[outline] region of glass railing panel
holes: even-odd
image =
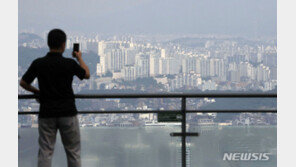
[[[256,113],[258,114],[244,113],[237,114],[231,113],[225,113],[215,117],[215,113],[208,114],[194,113],[187,114],[188,118],[187,128],[189,132],[197,132],[201,135],[197,137],[187,137],[187,160],[191,167],[211,167],[215,166],[224,167],[276,167],[277,163],[277,137],[276,114],[268,114]]]
[[[95,114],[91,115],[79,115],[81,135],[82,153],[82,166],[93,167],[150,167],[162,167],[166,166],[175,167],[175,166],[180,167],[181,163],[180,141],[179,137],[170,137],[170,132],[181,132],[180,124],[160,123],[149,121],[155,115],[143,114]],[[29,115],[24,116],[19,116],[19,124],[18,157],[19,167],[37,167],[38,140],[38,128],[34,121],[37,117]],[[58,134],[53,159],[52,166],[58,167],[62,167],[66,166],[66,158],[61,141],[60,136]],[[133,120],[133,117],[142,119],[145,121],[139,121]],[[30,125],[31,121],[34,123]]]

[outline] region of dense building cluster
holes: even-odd
[[[214,39],[216,38],[198,38],[205,44],[197,47],[189,47],[181,42],[159,42],[133,41],[133,37],[124,37],[106,40],[92,39],[80,37],[68,39],[67,46],[71,50],[72,42],[81,42],[81,49],[85,52],[93,52],[98,55],[99,63],[97,63],[96,76],[103,77],[107,74],[113,74],[112,79],[120,79],[126,81],[132,81],[138,78],[145,78],[149,77],[158,78],[167,78],[167,83],[163,83],[169,92],[181,88],[198,88],[201,90],[257,90],[268,91],[276,88],[276,62],[277,58],[276,45],[271,41],[255,41],[231,38]]]
[[[150,92],[178,92],[194,90],[195,91],[268,91],[276,89],[277,84],[276,79],[277,58],[276,43],[272,40],[250,40],[238,38],[227,37],[207,37],[183,38],[180,40],[158,41],[152,40],[145,40],[130,35],[108,38],[77,36],[69,36],[67,43],[67,49],[71,51],[73,43],[79,42],[82,52],[87,53],[92,53],[95,57],[95,61],[86,63],[94,63],[90,80],[79,81],[74,78],[73,88],[75,93],[90,91],[113,91],[120,90]],[[150,110],[175,109],[181,106],[175,101],[135,100],[132,102],[127,102],[120,100],[113,100],[108,99],[100,101],[94,101],[89,103],[83,102],[78,102],[78,109],[85,110]],[[154,125],[158,117],[154,114],[144,114],[136,115],[132,114],[112,115],[87,115],[79,115],[82,126],[147,126]],[[193,124],[206,125],[276,125],[276,114],[266,115],[247,114],[247,117],[244,113],[234,116],[226,121],[216,120],[216,114],[211,113],[201,114],[193,114],[187,120]],[[38,111],[39,105],[33,101],[19,102],[19,109],[23,111]],[[188,102],[188,106],[192,106],[196,109],[216,102],[214,99],[201,99]],[[23,124],[32,126],[36,124],[37,116],[28,117],[24,116],[19,121]],[[19,80],[25,70],[25,66],[19,65]],[[35,48],[30,45],[21,44],[22,47]],[[23,89],[19,88],[19,94],[25,93]],[[32,83],[37,86],[37,79]],[[38,46],[43,45],[40,42]]]

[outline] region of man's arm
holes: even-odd
[[[20,84],[20,86],[26,90],[31,92],[35,94],[39,94],[40,90],[39,92],[39,89],[36,88],[30,84],[26,83],[23,79],[21,79]]]
[[[33,61],[31,65],[30,65],[28,69],[22,77],[20,82],[20,86],[26,90],[31,92],[35,94],[39,94],[39,89],[35,88],[36,87],[31,86],[31,84],[37,76],[36,60],[34,61]]]
[[[85,72],[85,77],[83,78],[88,79],[90,78],[90,72],[88,67],[85,63],[82,58],[82,54],[79,50],[79,52],[75,52],[73,53],[75,57],[79,63],[81,67],[85,70],[86,74]]]

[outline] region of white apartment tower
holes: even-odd
[[[166,58],[166,54],[165,49],[161,49],[161,58]]]
[[[159,74],[159,61],[160,63],[159,58],[152,56],[150,56],[150,61],[149,59],[150,63],[150,76],[155,76]]]

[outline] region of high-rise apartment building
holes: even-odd
[[[150,56],[150,61],[149,59],[150,63],[150,76],[156,76],[160,74],[159,71],[159,66],[160,60],[159,58],[154,56]]]
[[[124,80],[131,81],[136,79],[136,67],[132,66],[125,66],[122,70],[123,75],[124,79]]]
[[[137,70],[137,77],[141,77],[141,78],[145,77],[149,77],[150,75],[150,55],[142,54],[140,54],[136,56],[136,67],[138,67]]]
[[[166,53],[165,49],[161,49],[161,58],[166,58]]]

